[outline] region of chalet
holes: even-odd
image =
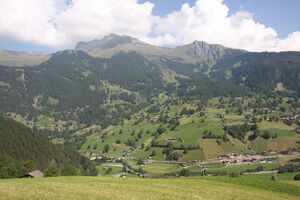
[[[183,168],[185,168],[189,166],[185,163],[183,163],[179,165]]]
[[[191,163],[194,164],[200,163],[200,161],[196,160],[192,160]]]
[[[112,176],[114,177],[112,178],[126,178],[126,174],[116,174]]]
[[[176,142],[178,140],[176,138],[170,137],[172,138],[167,138],[167,141],[170,142]]]
[[[144,178],[151,178],[152,177],[151,174],[142,174],[141,177]]]
[[[241,96],[239,97],[234,98],[237,100],[242,100],[247,98],[248,97]]]
[[[222,163],[226,166],[230,165],[230,161],[226,160],[223,160]]]
[[[89,159],[92,160],[92,161],[97,159],[97,157],[93,157]]]
[[[44,175],[41,171],[37,170],[35,170],[33,171],[28,173],[20,177],[21,178],[40,178],[44,177]]]
[[[152,163],[152,161],[148,159],[145,159],[141,160],[140,166],[141,165],[145,165],[151,163]]]

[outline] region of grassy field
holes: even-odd
[[[247,170],[251,170],[256,169],[259,165],[263,166],[263,170],[265,171],[276,170],[279,166],[279,164],[277,163],[266,163],[264,164],[255,163],[251,164],[241,164],[226,166],[222,166],[213,168],[207,171],[214,172],[246,172]]]
[[[20,179],[0,180],[0,199],[66,199],[144,199],[210,199],[261,199],[259,200],[268,199],[276,200],[283,199],[288,200],[299,199],[300,192],[300,186],[256,178],[250,179],[246,177],[240,178],[215,177],[199,178],[162,179],[146,179],[132,178],[118,179],[106,177],[61,177],[57,178],[27,179]]]
[[[152,175],[150,176],[156,177],[161,176],[167,173],[169,173],[180,172],[182,168],[177,165],[170,165],[158,163],[151,163],[144,165],[138,165],[136,161],[127,161],[127,162],[131,167],[132,169],[137,170],[140,168],[141,168],[147,173]]]
[[[111,176],[115,174],[125,174],[122,171],[122,167],[111,166],[105,167],[107,166],[99,166],[97,167],[99,175],[104,176]],[[108,169],[111,168],[111,171],[106,170]]]
[[[150,163],[152,164],[145,165],[142,169],[146,171],[146,172],[151,174],[155,176],[156,175],[161,175],[165,173],[179,172],[182,169],[177,165],[169,165],[154,163]]]

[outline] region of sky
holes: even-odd
[[[227,47],[243,49],[251,51],[300,51],[300,0],[294,0],[175,0],[46,0],[1,0],[0,9],[0,49],[28,51],[50,52],[72,48],[80,41],[89,41],[113,33],[135,37],[141,40],[155,45],[173,47],[190,43],[196,40],[222,45]]]

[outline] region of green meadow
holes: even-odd
[[[278,200],[282,199],[289,200],[294,200],[299,199],[300,191],[300,186],[296,184],[291,184],[286,180],[276,182],[270,181],[269,177],[258,178],[254,176],[250,178],[245,176],[240,178],[218,177],[190,178],[164,179],[117,178],[105,177],[65,177],[51,178],[29,179],[18,179],[0,180],[0,199],[10,200],[11,199],[41,199],[45,200],[52,199],[102,199],[109,200],[124,199],[129,199],[133,200],[138,199],[184,199],[188,200],[195,199],[210,199],[215,200],[223,199],[227,200],[236,199],[258,199],[262,200],[266,199]]]

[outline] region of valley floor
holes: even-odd
[[[0,180],[0,199],[91,199],[180,199],[245,199],[273,199],[271,200],[281,199],[290,200],[299,198],[300,185],[296,184],[292,185],[284,182],[273,182],[265,180],[256,179],[246,183],[244,178],[205,177],[199,178],[160,179],[121,178],[123,179],[103,177],[60,177],[56,178],[26,179],[20,179]],[[265,185],[269,183],[269,187],[259,187],[259,185]]]

